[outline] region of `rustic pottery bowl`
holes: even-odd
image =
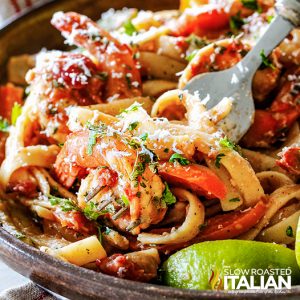
[[[13,269],[48,290],[71,299],[121,299],[125,300],[134,299],[152,300],[157,299],[300,299],[300,286],[294,286],[291,290],[275,291],[270,290],[252,293],[248,291],[239,292],[211,291],[201,291],[177,289],[158,285],[141,283],[116,278],[74,266],[56,259],[24,243],[13,236],[0,227],[0,258]],[[63,41],[59,33],[50,25],[49,21],[53,13],[60,10],[67,11],[77,11],[95,19],[99,18],[101,12],[110,8],[135,7],[142,9],[158,10],[175,8],[179,6],[177,0],[112,0],[108,1],[104,0],[62,0],[58,1],[48,0],[46,4],[37,6],[10,20],[0,28],[0,82],[5,82],[5,66],[10,56],[27,53],[35,53],[44,47],[48,49],[63,49]]]

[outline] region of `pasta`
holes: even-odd
[[[0,197],[8,199],[3,207],[20,207],[36,217],[40,230],[31,235],[24,231],[41,250],[67,262],[118,277],[147,282],[158,278],[158,270],[166,257],[178,250],[199,242],[221,239],[255,240],[270,243],[285,244],[294,249],[296,228],[300,213],[300,133],[299,128],[300,104],[299,28],[293,31],[290,38],[285,40],[266,58],[262,52],[262,65],[254,76],[252,90],[256,108],[255,122],[237,145],[227,137],[221,121],[225,119],[233,108],[233,98],[225,98],[208,111],[206,107],[209,96],[203,99],[197,94],[190,94],[183,88],[195,76],[201,73],[224,70],[238,63],[254,45],[258,37],[255,28],[268,26],[269,20],[275,13],[272,1],[259,1],[260,12],[241,1],[191,1],[181,1],[180,10],[157,12],[142,12],[132,9],[104,13],[101,20],[97,23],[80,14],[56,12],[50,22],[75,49],[69,52],[57,51],[46,51],[30,57],[12,58],[8,66],[11,82],[24,86],[24,79],[19,76],[30,67],[26,77],[28,95],[23,106],[11,102],[11,97],[3,98],[12,116],[12,121],[2,115],[0,125],[6,145],[0,170]],[[5,94],[16,94],[16,86],[9,84],[3,87]]]

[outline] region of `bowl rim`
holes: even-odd
[[[183,289],[175,288],[156,284],[137,282],[124,279],[118,278],[76,266],[70,263],[62,261],[43,252],[38,249],[23,242],[8,232],[4,228],[0,228],[0,258],[5,253],[13,254],[28,260],[27,262],[34,261],[36,265],[46,265],[49,272],[54,272],[55,277],[69,278],[73,282],[87,282],[90,284],[98,284],[99,282],[103,285],[118,289],[128,290],[154,297],[163,297],[169,300],[170,294],[173,299],[247,299],[264,299],[277,297],[290,298],[292,296],[300,296],[300,286],[295,286],[290,289],[284,289],[279,291],[273,290],[256,290],[255,292],[243,291],[223,291]],[[47,285],[36,281],[36,283],[49,289]],[[49,288],[54,292],[58,292],[58,290]],[[9,264],[14,270],[16,266]],[[28,274],[20,273],[31,278]],[[61,296],[65,296],[62,292]],[[3,261],[7,263],[8,260]]]
[[[35,274],[40,265],[47,265],[49,269],[49,273],[53,272],[55,277],[62,278],[66,280],[71,279],[68,283],[72,284],[73,280],[87,284],[94,283],[97,289],[97,284],[106,285],[116,290],[124,289],[124,291],[131,291],[136,292],[139,296],[144,295],[146,300],[149,295],[153,299],[159,298],[172,299],[253,299],[281,298],[290,299],[292,297],[300,297],[300,285],[294,286],[290,289],[284,289],[279,291],[273,290],[256,290],[255,292],[243,291],[225,291],[182,289],[155,284],[137,282],[124,279],[118,278],[101,273],[75,266],[51,256],[21,241],[5,230],[0,222],[0,258],[14,270],[31,279],[39,285],[63,296],[68,296],[68,293],[64,293],[61,287],[65,287],[65,283],[57,284],[53,287],[44,282],[41,282]],[[56,0],[46,0],[43,2],[39,2],[10,18],[0,25],[0,35],[4,34],[25,18],[29,17],[53,4],[58,3]],[[25,259],[29,262],[34,262],[33,270],[32,274],[23,271],[14,264],[10,257]],[[76,293],[76,287],[74,289]],[[94,299],[93,297],[88,299]]]
[[[33,3],[32,6],[24,8],[22,11],[8,18],[0,24],[0,35],[1,35],[7,30],[11,27],[13,26],[20,21],[25,17],[32,14],[33,12],[37,12],[38,10],[43,9],[49,5],[54,3],[58,1],[56,0],[45,0],[42,2]]]

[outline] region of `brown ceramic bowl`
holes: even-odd
[[[24,243],[0,228],[0,256],[4,262],[16,271],[32,280],[41,286],[60,295],[73,299],[141,299],[145,300],[162,299],[268,299],[300,299],[300,286],[296,286],[291,289],[279,292],[271,291],[267,293],[234,292],[216,291],[201,291],[177,289],[158,285],[141,283],[115,278],[71,265],[58,260]],[[46,5],[38,6],[10,21],[0,30],[0,81],[5,82],[5,64],[10,56],[25,53],[35,53],[43,47],[50,49],[63,48],[63,41],[58,32],[51,27],[49,20],[54,12],[60,10],[67,11],[72,10],[85,14],[94,19],[99,18],[101,12],[113,7],[119,9],[125,6],[146,9],[157,10],[174,8],[178,7],[178,0],[109,0],[80,0],[72,1],[63,0],[57,1],[49,0]]]

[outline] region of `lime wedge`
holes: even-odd
[[[218,241],[211,241],[195,244],[172,255],[163,265],[163,280],[165,284],[174,287],[203,290],[210,289],[249,289],[284,288],[300,282],[300,271],[296,260],[294,251],[278,244],[259,242],[255,241],[233,240],[222,240]],[[300,254],[300,245],[298,245],[298,250]],[[237,276],[235,280],[231,276]]]
[[[296,259],[299,267],[300,269],[300,219],[299,217],[297,228],[296,234],[295,249]]]

